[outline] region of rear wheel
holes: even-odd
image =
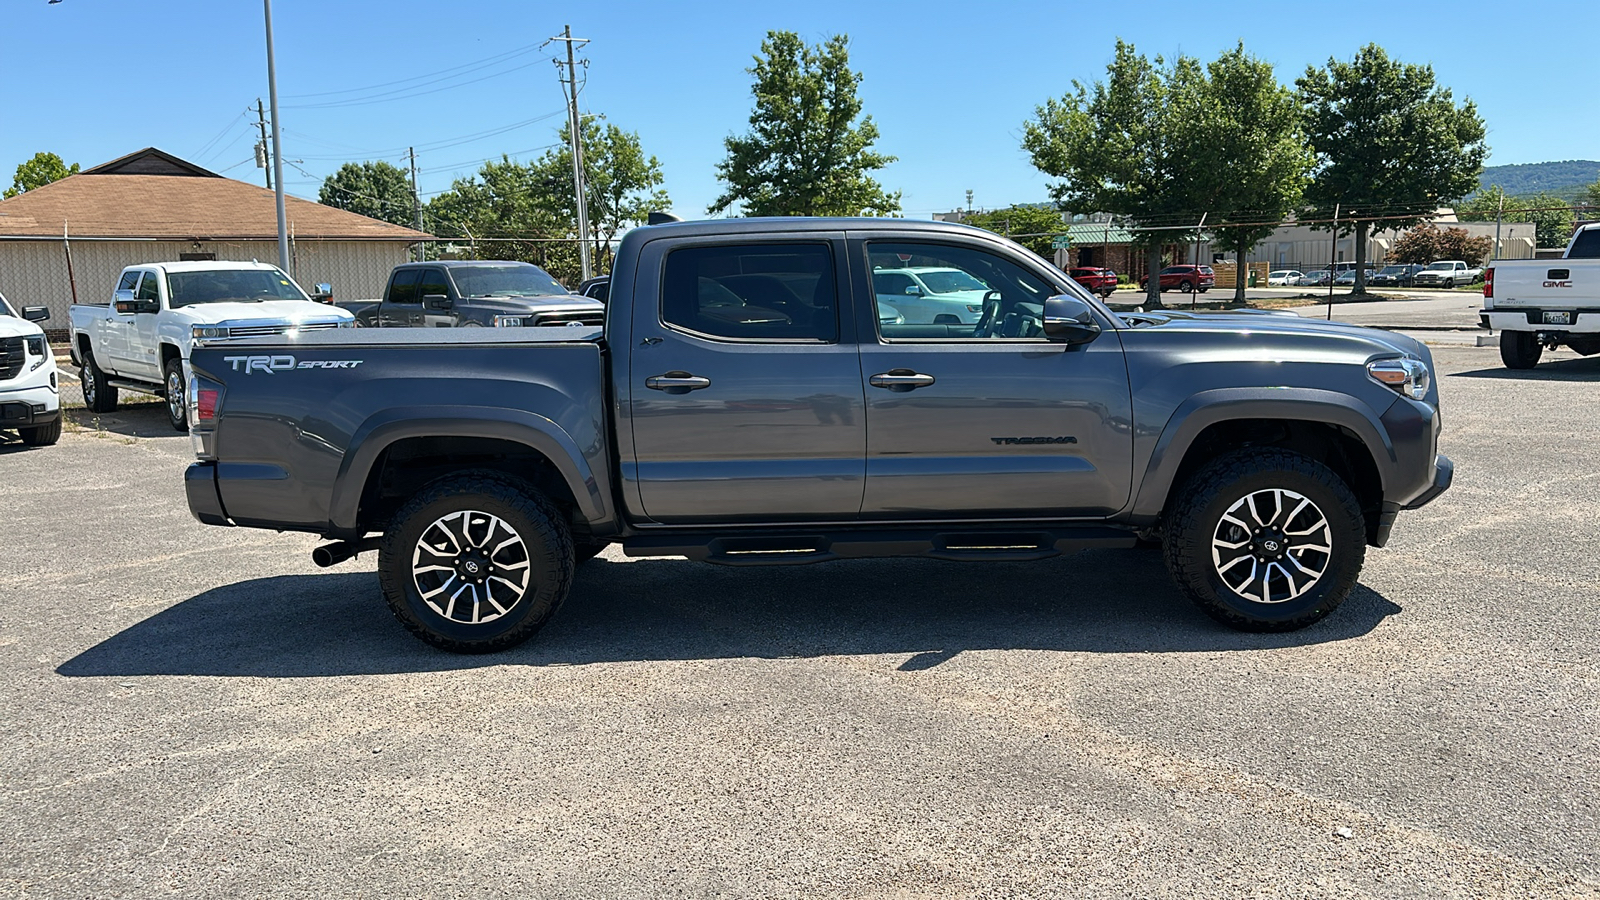
[[[425,488],[398,511],[380,546],[379,574],[383,592],[393,614],[415,636],[436,647],[458,653],[485,653],[507,649],[528,639],[549,620],[569,592],[573,572],[573,547],[568,527],[558,508],[524,482],[493,472],[472,472],[440,479]]]
[[[80,371],[81,388],[86,406],[92,412],[103,413],[115,411],[118,401],[118,390],[114,387],[110,386],[104,372],[97,367],[93,354],[85,349],[82,353],[82,367]]]
[[[1283,450],[1261,448],[1236,451],[1211,462],[1185,484],[1169,508],[1165,552],[1168,568],[1181,590],[1209,617],[1244,631],[1279,632],[1302,628],[1322,619],[1341,604],[1356,583],[1364,559],[1365,527],[1360,507],[1349,487],[1328,467],[1303,455]]]
[[[31,446],[44,446],[56,444],[62,432],[62,421],[59,417],[54,421],[45,425],[18,429],[19,435],[24,444]]]
[[[1500,340],[1500,354],[1506,367],[1512,369],[1529,369],[1535,367],[1542,356],[1543,347],[1532,332],[1501,331]]]

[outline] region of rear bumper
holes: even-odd
[[[1548,310],[1570,313],[1570,324],[1545,324],[1544,319],[1545,307],[1517,307],[1513,308],[1499,308],[1480,311],[1479,327],[1497,330],[1532,332],[1553,332],[1587,334],[1600,334],[1600,309],[1576,309],[1570,308]]]
[[[186,496],[191,513],[201,523],[210,525],[231,526],[222,505],[216,482],[216,464],[212,462],[195,462],[186,469],[184,478]]]

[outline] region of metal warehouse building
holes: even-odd
[[[15,305],[44,305],[50,307],[49,331],[66,329],[72,298],[63,234],[69,235],[78,302],[108,303],[117,274],[127,265],[185,259],[278,261],[276,211],[274,193],[256,185],[226,178],[156,149],[150,147],[0,202],[0,291]],[[291,234],[291,273],[308,291],[314,283],[331,283],[339,300],[380,296],[391,267],[407,260],[409,248],[431,235],[298,198],[286,197],[286,213]]]

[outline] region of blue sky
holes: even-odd
[[[574,4],[459,0],[454,3],[276,0],[274,14],[285,154],[309,175],[287,169],[289,192],[314,199],[320,180],[347,160],[403,160],[406,145],[419,147],[420,188],[430,196],[503,151],[527,159],[554,141],[564,107],[549,49],[530,49],[568,24],[589,43],[584,109],[634,132],[662,163],[676,212],[696,217],[719,192],[712,167],[723,155],[722,138],[745,129],[751,105],[747,68],[767,29],[793,29],[810,41],[847,33],[865,107],[882,130],[878,149],[899,159],[880,174],[886,187],[903,191],[906,214],[921,217],[964,204],[965,189],[986,208],[1048,199],[1047,182],[1019,148],[1021,124],[1045,98],[1102,75],[1119,35],[1150,55],[1183,53],[1209,60],[1242,38],[1248,50],[1274,63],[1282,81],[1375,40],[1403,61],[1432,63],[1442,84],[1476,101],[1488,124],[1492,164],[1600,157],[1600,125],[1590,93],[1595,71],[1562,35],[1594,35],[1600,22],[1600,5],[1592,2],[1502,3],[1064,3],[810,2],[802,4],[617,2]],[[37,151],[50,150],[88,167],[150,144],[242,180],[262,181],[251,159],[255,100],[267,91],[261,3],[250,0],[6,0],[6,36],[0,55],[0,182],[8,186],[13,168]]]

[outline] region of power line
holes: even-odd
[[[533,61],[476,78],[422,91],[397,90],[346,100],[318,103],[286,105],[285,109],[319,109],[342,108],[391,102],[418,97],[455,89],[499,77],[537,65],[550,57],[542,57]],[[436,82],[423,82],[415,87],[420,87]],[[458,76],[450,76],[442,80],[449,80]]]
[[[479,70],[490,67],[509,58],[535,51],[541,48],[543,44],[530,44],[501,54],[476,60],[472,62],[406,78],[362,87],[312,93],[284,95],[286,99],[297,99],[321,97],[352,93],[359,93],[432,78],[463,70]]]

